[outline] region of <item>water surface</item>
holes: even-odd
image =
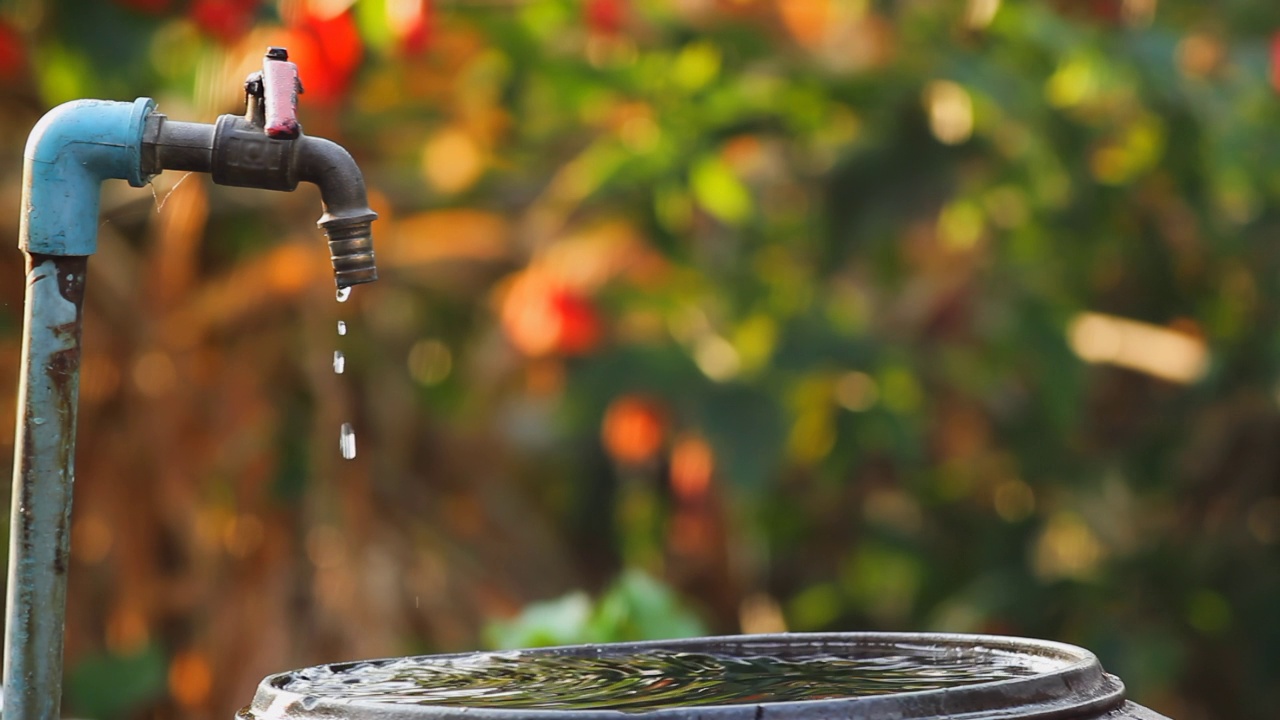
[[[778,657],[762,655],[726,655],[656,650],[643,653],[583,656],[530,652],[490,653],[434,658],[410,658],[348,666],[310,668],[296,672],[283,689],[300,694],[398,704],[414,704],[519,709],[610,709],[634,712],[676,707],[848,698],[951,688],[1033,675],[1036,671],[1004,655],[963,653],[911,654],[847,657],[816,653]]]

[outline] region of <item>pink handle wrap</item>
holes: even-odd
[[[265,122],[265,132],[269,137],[286,139],[299,137],[300,127],[296,113],[299,87],[297,66],[292,62],[267,58],[264,62],[263,73],[263,86]]]

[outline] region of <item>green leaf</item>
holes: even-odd
[[[591,622],[592,604],[588,595],[581,591],[575,591],[560,598],[532,604],[526,607],[520,615],[510,621],[491,623],[486,629],[487,640],[493,648],[509,649],[583,643],[589,641],[588,634]]]
[[[632,569],[624,572],[600,601],[592,624],[603,641],[633,641],[697,636],[705,633],[704,627],[697,617],[681,605],[680,600],[670,588],[641,571]]]

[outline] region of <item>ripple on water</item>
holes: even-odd
[[[849,657],[819,654],[786,657],[724,655],[656,650],[642,653],[586,657],[536,653],[488,653],[440,658],[408,658],[339,668],[321,667],[295,672],[283,689],[296,693],[366,700],[380,703],[538,709],[603,709],[643,711],[672,707],[849,698],[951,688],[1033,675],[1037,671],[1002,656],[962,654]]]

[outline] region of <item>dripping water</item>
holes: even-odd
[[[340,438],[340,450],[344,459],[351,460],[356,457],[356,438],[351,423],[344,423],[341,425]]]
[[[351,423],[346,422],[341,425],[340,432],[340,451],[343,458],[349,460],[354,459],[356,455],[356,440],[354,431]],[[335,374],[343,374],[345,369],[345,354],[340,350],[335,350],[333,356],[333,367]],[[351,287],[339,287],[336,292],[336,300],[340,303],[345,303],[351,295]],[[344,321],[338,320],[337,325],[338,336],[346,336],[347,327]]]

